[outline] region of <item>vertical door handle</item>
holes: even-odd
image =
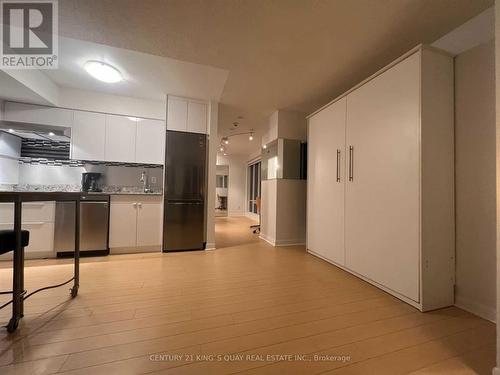
[[[138,207],[141,208],[142,208],[142,203],[138,203]]]
[[[337,161],[336,168],[337,168],[336,175],[336,182],[341,182],[340,174],[340,170],[341,164],[340,165],[341,154],[341,150],[339,149],[337,149],[337,158],[336,163]]]
[[[350,146],[349,147],[349,181],[353,181],[353,176],[354,162],[353,158],[354,156],[354,149],[352,145]]]
[[[136,208],[137,207],[137,203],[133,202],[135,203],[132,203],[133,207]]]

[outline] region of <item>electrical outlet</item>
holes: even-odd
[[[151,183],[156,184],[157,182],[157,178],[155,177],[151,177]]]

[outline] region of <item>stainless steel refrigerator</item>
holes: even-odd
[[[166,146],[164,216],[163,251],[204,250],[206,245],[206,215],[207,157],[207,135],[172,131],[167,131]]]

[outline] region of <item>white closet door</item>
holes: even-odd
[[[349,169],[349,147],[353,146],[352,181],[346,182],[346,264],[348,268],[386,287],[415,301],[419,301],[419,194],[420,174],[419,153],[420,53],[416,53],[364,85],[347,96],[347,128],[346,132],[347,164]]]
[[[345,265],[344,227],[345,149],[346,99],[344,97],[309,119],[308,144],[309,153],[308,158],[308,232],[307,241],[308,249],[328,259],[341,265]]]

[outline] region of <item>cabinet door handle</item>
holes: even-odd
[[[133,202],[135,203],[132,203],[133,207],[136,208],[137,207],[137,203]]]
[[[142,203],[139,203],[137,204],[139,208],[142,208]]]
[[[336,180],[337,182],[341,182],[340,174],[341,162],[340,164],[341,154],[341,150],[339,149],[337,149],[337,158],[336,163],[337,161],[336,168],[337,168],[336,175]]]
[[[349,181],[353,181],[354,163],[354,149],[352,145],[350,146],[349,147]]]

